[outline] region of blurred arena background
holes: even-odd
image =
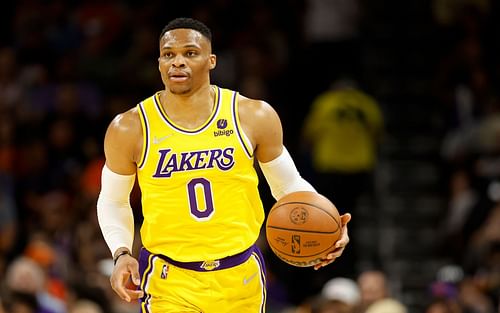
[[[239,90],[243,95],[267,100],[281,115],[287,146],[303,175],[336,203],[340,211],[352,207],[351,242],[343,259],[320,271],[289,267],[266,250],[269,274],[268,312],[365,312],[367,288],[384,289],[383,298],[391,298],[403,304],[410,313],[467,312],[481,313],[500,312],[500,109],[499,94],[500,64],[500,2],[492,0],[300,0],[278,1],[249,0],[171,1],[124,1],[113,0],[63,1],[24,0],[3,2],[0,16],[0,296],[5,312],[105,312],[117,313],[138,312],[137,306],[119,301],[109,287],[110,255],[97,226],[95,207],[103,161],[102,142],[106,126],[116,113],[124,111],[162,87],[157,67],[158,36],[163,26],[173,17],[190,16],[205,22],[214,32],[214,49],[219,61],[212,77],[215,84]],[[332,164],[321,166],[313,148],[317,138],[341,141],[331,155]],[[330,91],[338,95],[332,99],[353,109],[313,115],[313,109],[329,103]],[[357,307],[357,311],[322,310],[317,296]],[[375,279],[365,287],[361,274],[382,272],[387,284]],[[141,219],[139,195],[136,191],[132,198],[138,229]],[[327,117],[335,118],[341,116],[346,128],[329,128]],[[266,209],[274,203],[265,185],[261,189]],[[323,138],[325,130],[314,130],[314,126],[326,122],[329,138]],[[336,93],[346,89],[357,91],[356,96]],[[342,156],[347,155],[352,162],[342,167]],[[355,162],[367,154],[371,162]],[[340,284],[333,278],[346,278]]]

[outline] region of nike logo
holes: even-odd
[[[244,278],[243,283],[243,285],[246,285],[256,277],[257,273],[257,272],[252,275],[246,278]]]
[[[168,138],[174,135],[173,133],[162,137],[159,137],[159,138],[155,136],[153,139],[153,143],[156,144],[158,144],[162,142]]]

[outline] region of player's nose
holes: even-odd
[[[177,54],[174,59],[172,63],[172,66],[177,67],[184,67],[186,64],[184,56],[181,54]]]

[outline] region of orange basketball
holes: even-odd
[[[320,263],[322,258],[335,249],[334,247],[341,234],[341,225],[339,212],[333,203],[322,195],[314,192],[303,191],[288,194],[275,203],[269,212],[266,223],[266,235],[268,244],[274,253],[283,261],[294,266],[301,267],[308,267]]]

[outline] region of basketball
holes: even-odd
[[[266,223],[266,236],[268,244],[275,255],[288,264],[299,267],[307,267],[316,265],[330,252],[334,250],[335,243],[340,238],[341,230],[340,214],[334,204],[328,199],[322,195],[314,192],[306,191],[300,191],[291,193],[283,197],[273,205],[268,215]]]

